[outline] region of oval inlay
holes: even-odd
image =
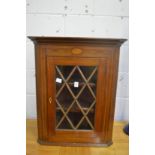
[[[75,49],[72,49],[72,53],[75,54],[81,54],[82,52],[82,50],[77,48],[73,48]]]

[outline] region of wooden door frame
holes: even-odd
[[[69,58],[63,57],[47,57],[47,84],[48,82],[47,91],[47,99],[51,96],[52,96],[53,100],[54,101],[55,95],[55,84],[54,86],[55,73],[54,66],[57,65],[80,65],[91,66],[96,65],[98,66],[97,85],[97,92],[96,99],[97,97],[95,112],[95,130],[75,130],[69,131],[71,130],[65,130],[61,131],[55,130],[55,119],[56,121],[55,115],[56,107],[56,103],[54,102],[52,104],[48,104],[50,102],[48,101],[47,101],[47,105],[48,115],[47,113],[48,122],[47,120],[48,126],[48,141],[63,142],[68,141],[68,142],[95,143],[100,143],[104,140],[103,121],[104,109],[104,105],[103,101],[105,96],[105,94],[101,94],[102,92],[105,93],[104,87],[106,74],[106,59],[102,58],[74,58],[74,57],[67,59]],[[74,134],[74,137],[71,136]]]

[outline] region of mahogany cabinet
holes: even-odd
[[[37,108],[38,136],[38,142],[41,144],[62,145],[85,146],[108,146],[112,144],[112,136],[116,91],[118,70],[119,56],[119,51],[121,44],[126,40],[122,39],[110,39],[88,38],[77,38],[55,37],[29,37],[35,44],[36,77]]]

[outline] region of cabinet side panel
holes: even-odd
[[[41,140],[45,140],[47,137],[47,120],[46,97],[46,66],[45,68],[46,61],[46,57],[45,52],[41,47],[41,46],[37,44],[35,47],[35,58],[36,76],[36,88],[37,106],[37,114],[38,132],[38,139]]]
[[[113,125],[114,118],[115,102],[116,95],[117,81],[118,71],[119,55],[119,48],[115,48],[114,47],[113,52],[109,58],[108,72],[107,75],[107,93],[106,97],[107,95],[106,104],[106,110],[104,118],[105,120],[105,124],[104,128],[106,133],[105,136],[105,141],[112,141],[112,137]]]
[[[36,104],[37,108],[37,119],[38,135],[38,139],[42,139],[42,122],[41,111],[40,113],[41,106],[40,101],[41,101],[40,97],[39,93],[40,95],[39,84],[40,78],[39,74],[40,76],[40,70],[39,68],[40,64],[40,60],[39,62],[40,58],[39,45],[36,44],[35,47],[35,68],[36,72],[35,70],[36,82],[36,102],[37,106]]]
[[[110,94],[112,94],[111,105],[110,112],[109,121],[109,125],[108,132],[109,130],[108,137],[112,138],[113,128],[114,114],[115,110],[116,94],[117,87],[118,71],[119,60],[120,48],[118,47],[116,48],[115,49],[115,50],[113,54],[113,58],[112,69],[113,73],[112,86],[112,92],[114,92]]]

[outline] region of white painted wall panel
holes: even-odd
[[[124,45],[123,46],[122,45],[120,49],[120,53],[119,68],[119,72],[129,72],[129,47]]]
[[[33,70],[27,70],[26,73],[26,93],[29,94],[35,94],[36,93],[35,89],[36,91],[35,77],[35,71]]]
[[[26,118],[36,118],[36,99],[34,95],[27,95],[26,98]]]
[[[94,25],[94,34],[93,36],[98,37],[115,38],[128,38],[128,18],[115,17],[109,16],[111,17],[103,16],[95,16],[94,19],[93,23]]]
[[[128,121],[129,119],[129,102],[128,98],[116,98],[116,102],[115,113],[115,120],[121,121],[122,120]]]
[[[128,8],[129,4],[128,6],[128,0],[94,0],[94,14],[98,15],[102,15],[117,16],[127,16],[129,15],[128,10],[129,10]]]
[[[31,40],[27,37],[26,39],[26,43],[32,43],[33,44]]]
[[[65,36],[74,36],[83,37],[81,36],[85,37],[84,36],[90,37],[92,36],[92,32],[93,20],[92,16],[80,15],[76,16],[72,15],[73,16],[66,16],[65,19]]]
[[[61,0],[27,0],[27,13],[41,13],[58,14],[92,14],[93,12],[93,0]]]
[[[26,69],[34,69],[35,67],[35,60],[34,55],[35,51],[34,50],[34,46],[33,42],[27,42],[26,45]]]
[[[129,78],[128,73],[119,72],[118,78],[117,91],[117,95],[115,96],[123,98],[128,98],[129,96]]]
[[[123,43],[123,46],[129,46],[129,39],[129,35],[128,38],[125,39],[128,39],[127,41]]]
[[[72,15],[73,16],[66,16],[65,19],[65,35],[70,36],[80,36],[89,37],[87,36],[94,37],[113,38],[128,38],[128,18],[114,17],[104,17],[96,16],[98,17],[92,16],[80,15],[76,16]]]
[[[66,7],[65,12],[67,14],[93,14],[93,0],[66,0],[65,3],[65,9]]]
[[[62,15],[59,15],[55,16],[57,15],[52,16],[54,15],[40,14],[27,14],[27,35],[30,36],[60,36],[64,35],[64,17],[63,19]]]
[[[129,17],[121,17],[122,23],[122,29],[124,38],[129,39]],[[127,41],[126,43],[128,44]]]
[[[106,38],[128,38],[128,18],[114,17],[101,16],[97,16],[95,17],[94,18],[94,22],[93,20],[94,26],[94,36]]]
[[[55,14],[60,13],[64,13],[65,0],[27,0],[26,7],[27,5],[27,13],[53,13]]]

